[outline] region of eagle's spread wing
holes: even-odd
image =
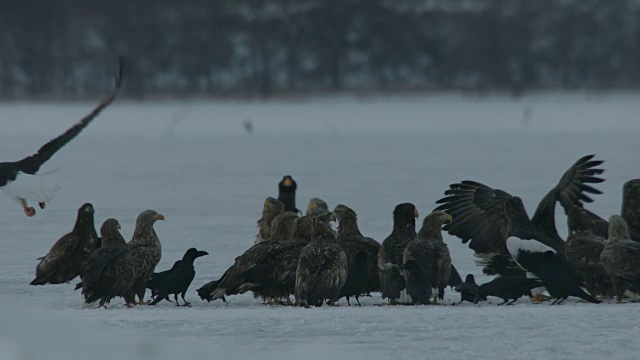
[[[555,204],[559,201],[566,215],[573,206],[582,207],[584,203],[590,203],[594,200],[586,194],[602,194],[602,192],[589,185],[603,182],[605,180],[597,176],[603,173],[605,169],[597,168],[604,161],[596,160],[592,160],[595,155],[587,155],[576,161],[563,175],[558,183],[540,202],[531,220],[536,227],[555,239],[559,239],[555,224]],[[605,221],[594,215],[594,220],[599,219]]]
[[[124,68],[124,58],[120,57],[119,68],[116,74],[115,87],[111,94],[105,99],[91,112],[64,133],[50,141],[39,149],[37,153],[21,160],[16,163],[16,170],[21,171],[27,174],[35,174],[43,164],[47,161],[59,150],[74,138],[105,108],[114,101],[118,94],[121,87]]]
[[[462,181],[461,183],[451,184],[449,189],[445,191],[445,197],[437,201],[438,207],[434,210],[443,210],[452,216],[453,221],[443,227],[449,234],[459,237],[463,243],[469,242],[469,247],[477,253],[507,253],[505,242],[509,235],[508,220],[504,205],[506,201],[513,198],[510,194],[498,189],[493,189],[483,184],[473,181]]]

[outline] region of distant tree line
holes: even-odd
[[[111,74],[120,53],[131,59],[126,95],[138,98],[181,96],[274,96],[350,90],[373,91],[454,90],[478,92],[507,91],[515,95],[534,89],[577,89],[602,90],[640,87],[640,2],[631,0],[223,0],[55,0],[2,0],[0,4],[0,98],[84,98],[103,94],[112,82]]]

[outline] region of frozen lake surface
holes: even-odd
[[[393,207],[400,202],[414,202],[422,217],[431,211],[450,183],[470,178],[522,197],[530,215],[543,195],[553,187],[567,167],[584,154],[595,153],[604,163],[606,181],[597,187],[605,192],[587,207],[604,218],[620,211],[622,183],[640,176],[640,102],[637,96],[595,97],[558,95],[531,97],[516,101],[497,97],[479,100],[451,97],[364,100],[346,99],[293,102],[214,103],[203,102],[117,103],[43,167],[43,171],[62,168],[62,189],[46,210],[40,210],[34,218],[25,217],[19,205],[4,198],[0,199],[0,244],[0,359],[137,358],[273,358],[432,359],[507,358],[634,359],[640,350],[636,304],[583,304],[572,298],[560,306],[534,305],[524,298],[511,307],[495,307],[498,299],[479,305],[453,305],[460,296],[447,290],[444,306],[418,307],[386,307],[378,294],[363,300],[363,307],[348,307],[308,309],[263,305],[249,294],[228,298],[229,304],[200,302],[194,289],[217,277],[254,241],[263,201],[268,196],[277,196],[277,182],[288,173],[298,182],[298,207],[304,208],[311,197],[324,198],[331,208],[341,202],[357,210],[361,232],[381,242],[391,232]],[[191,246],[211,254],[195,261],[197,275],[187,295],[194,307],[182,309],[164,301],[155,307],[123,308],[121,300],[114,300],[110,309],[86,309],[72,285],[28,286],[34,275],[36,262],[60,236],[72,229],[77,209],[86,201],[95,204],[97,226],[110,216],[120,220],[125,238],[130,239],[137,213],[150,208],[165,214],[166,220],[155,225],[164,249],[159,271],[170,267]],[[94,104],[17,104],[0,104],[3,119],[0,146],[1,160],[16,160],[28,155],[83,116]],[[459,239],[444,235],[460,274],[474,273],[479,283],[486,282],[470,251]],[[557,213],[559,232],[566,235],[566,220],[561,211]],[[253,121],[255,132],[244,134],[242,120]]]

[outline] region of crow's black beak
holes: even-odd
[[[209,253],[205,251],[198,251],[196,255],[196,259],[198,257],[206,256],[204,255],[209,255]]]

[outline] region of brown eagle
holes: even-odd
[[[626,182],[623,186],[622,211],[621,216],[627,223],[631,239],[640,242],[640,179],[634,179]]]
[[[116,219],[110,218],[105,221],[101,227],[101,234],[104,245],[93,253],[83,265],[82,290],[86,303],[91,304],[99,300],[99,307],[106,307],[115,296],[124,297],[127,307],[135,306],[135,295],[131,289],[138,277],[136,262],[125,240],[119,231],[121,227]]]
[[[630,238],[626,222],[621,216],[613,215],[609,219],[609,238],[600,256],[600,261],[604,268],[611,278],[615,295],[617,296],[617,301],[620,303],[628,283],[637,287],[640,282],[640,243],[632,240]]]
[[[161,244],[153,227],[156,221],[165,219],[164,215],[160,214],[153,210],[146,210],[138,215],[132,240],[127,244],[132,256],[131,263],[127,266],[131,266],[137,277],[135,283],[132,288],[133,292],[137,295],[139,304],[147,304],[144,299],[147,283],[151,278],[157,265],[161,259],[162,253]]]
[[[442,237],[442,225],[452,221],[452,216],[442,211],[436,210],[424,218],[422,227],[417,234],[417,238],[409,242],[405,247],[403,256],[404,276],[407,287],[407,291],[415,303],[417,299],[424,299],[423,294],[430,294],[433,298],[433,303],[437,303],[437,298],[443,299],[445,288],[448,284],[451,273],[451,258],[449,250]],[[413,281],[411,277],[416,277],[420,281]],[[407,266],[409,262],[414,262],[416,264]]]
[[[595,224],[590,216],[586,213],[584,208],[574,207],[569,211],[568,217],[569,233],[565,246],[565,254],[570,263],[574,265],[576,269],[584,275],[585,285],[586,289],[593,295],[605,295],[609,287],[609,277],[606,272],[600,261],[600,256],[606,244],[605,238],[595,235]]]
[[[416,237],[415,224],[415,220],[419,215],[418,211],[412,203],[403,203],[396,206],[393,213],[393,221],[394,223],[392,233],[382,242],[378,255],[378,267],[380,282],[380,286],[383,298],[388,298],[391,304],[396,304],[401,295],[401,291],[405,289],[405,282],[402,268],[403,264],[403,257],[405,246]]]
[[[293,232],[294,223],[300,217],[295,213],[287,211],[275,217],[272,223],[269,236],[269,240],[280,242],[288,241],[292,238]]]
[[[345,284],[340,294],[340,297],[346,297],[348,303],[350,306],[350,297],[354,296],[359,306],[359,295],[367,294],[380,291],[380,284],[377,265],[377,256],[381,245],[373,239],[362,235],[358,227],[357,220],[357,215],[354,210],[344,205],[340,204],[335,207],[333,213],[339,224],[337,240],[339,245],[347,255],[348,266],[347,279]]]
[[[36,269],[36,278],[29,284],[34,285],[57,284],[69,282],[77,276],[81,274],[81,264],[88,259],[92,252],[100,246],[100,241],[96,232],[94,222],[94,208],[91,203],[86,203],[79,208],[75,225],[71,232],[61,237],[41,260]]]
[[[296,302],[306,306],[322,306],[323,300],[329,300],[331,306],[335,304],[346,281],[348,267],[347,256],[335,239],[332,229],[318,217],[313,219],[311,242],[302,249],[300,255],[296,272],[295,288]]]
[[[257,225],[259,229],[256,239],[254,243],[258,243],[269,239],[271,229],[271,225],[274,219],[285,211],[284,203],[272,197],[268,197],[263,204],[263,208],[262,217],[257,221]]]

